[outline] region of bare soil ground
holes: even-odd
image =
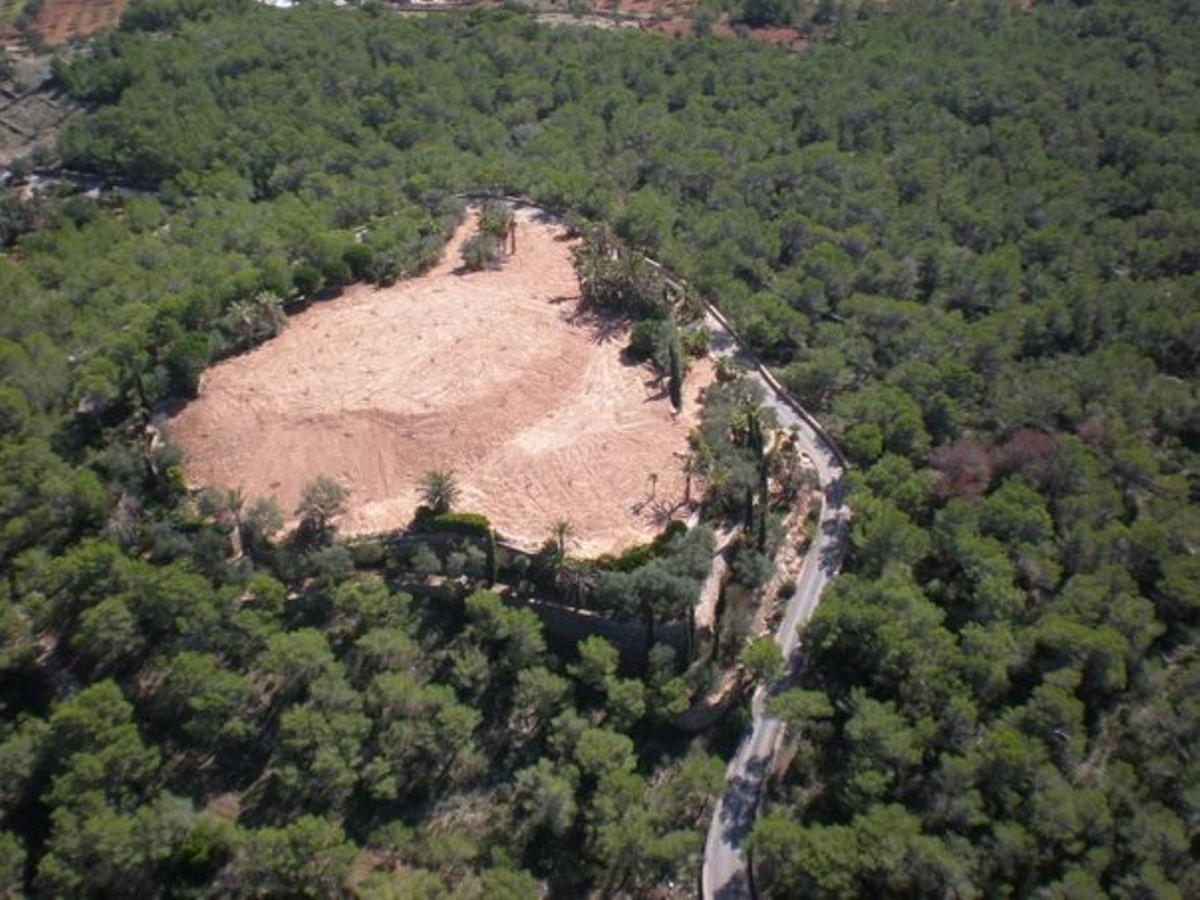
[[[568,5],[564,0],[531,0],[531,4],[543,10],[560,10],[556,12],[543,12],[538,19],[553,24],[568,24],[589,25],[605,28],[622,27],[635,27],[669,36],[690,36],[695,34],[696,0],[587,0],[587,4],[597,15],[579,15],[565,11]],[[809,46],[812,36],[809,32],[789,27],[771,27],[749,28],[734,25],[728,14],[723,14],[712,26],[712,34],[721,37],[734,37],[743,32],[752,40],[784,46],[794,50],[803,50]]]
[[[571,245],[561,227],[524,210],[519,217],[516,252],[498,272],[459,272],[459,248],[473,227],[469,221],[456,231],[440,264],[425,275],[382,289],[360,284],[293,317],[282,335],[245,354],[219,363],[203,375],[199,397],[173,418],[168,434],[183,450],[191,483],[242,489],[249,498],[275,494],[286,517],[295,509],[303,484],[324,473],[350,488],[350,510],[339,525],[348,533],[374,533],[407,525],[418,503],[418,477],[432,468],[452,468],[463,491],[458,507],[487,514],[503,535],[533,548],[548,538],[553,521],[568,518],[576,529],[575,553],[590,555],[619,549],[652,538],[672,516],[685,517],[680,459],[698,414],[697,394],[713,377],[708,360],[694,363],[687,379],[685,409],[675,416],[664,387],[647,367],[626,364],[621,355],[628,331],[622,323],[591,319],[578,309],[578,285],[569,257]]]
[[[115,27],[127,0],[45,0],[33,24],[33,29],[49,44],[61,43],[74,36],[84,37],[103,29]]]

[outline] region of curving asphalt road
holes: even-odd
[[[785,670],[773,684],[756,690],[752,700],[753,722],[726,771],[727,789],[716,807],[706,841],[701,880],[701,895],[704,900],[730,900],[753,897],[750,869],[744,843],[754,821],[765,780],[782,735],[782,723],[765,712],[766,697],[786,685],[794,670],[799,642],[797,629],[809,620],[828,581],[837,573],[845,550],[849,515],[843,501],[844,462],[837,449],[766,375],[753,359],[743,353],[725,323],[710,313],[707,321],[715,336],[714,355],[735,355],[751,366],[748,376],[761,384],[765,391],[764,403],[774,409],[781,425],[796,428],[802,448],[815,463],[824,495],[819,530],[805,558],[800,578],[774,637],[786,660]]]

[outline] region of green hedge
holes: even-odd
[[[469,532],[485,536],[490,533],[491,529],[490,523],[487,517],[481,514],[469,513],[455,513],[451,512],[437,516],[433,521],[434,527],[441,530],[452,530]]]
[[[601,569],[630,572],[646,564],[663,553],[668,542],[675,537],[686,533],[688,529],[684,522],[675,520],[669,523],[664,530],[650,542],[632,547],[618,555],[604,554],[591,561],[592,566]]]
[[[463,512],[451,512],[435,514],[426,507],[420,507],[417,512],[415,524],[420,531],[446,531],[488,538],[492,531],[489,519],[482,514]]]

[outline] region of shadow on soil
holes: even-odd
[[[566,320],[570,325],[587,330],[593,344],[601,345],[610,343],[621,338],[629,327],[629,320],[624,317],[609,315],[584,306],[581,302],[577,302],[575,309],[567,315]],[[622,363],[626,365],[639,365],[629,360],[622,353]]]

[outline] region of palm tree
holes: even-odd
[[[300,502],[296,512],[300,519],[297,537],[301,545],[318,546],[328,544],[333,533],[332,520],[346,511],[346,499],[349,493],[347,489],[329,477],[321,475],[309,482],[303,489]]]
[[[565,559],[567,543],[573,536],[575,532],[573,524],[567,519],[557,519],[552,526],[552,535],[556,548],[557,555],[560,562]]]
[[[234,489],[227,490],[224,500],[226,510],[232,526],[230,536],[231,550],[235,559],[241,557],[243,550],[242,527],[243,512],[245,508],[246,498],[242,488],[239,486]]]
[[[767,536],[767,516],[769,500],[768,473],[772,462],[765,430],[773,424],[774,418],[769,409],[754,394],[747,394],[739,400],[730,420],[735,442],[749,449],[754,459],[758,478],[757,549],[761,552],[765,551]],[[748,529],[755,526],[754,491],[748,487],[746,491],[745,506],[746,525]]]
[[[690,451],[681,458],[680,469],[685,476],[685,487],[684,506],[691,506],[691,495],[693,479],[704,472],[704,466],[698,453],[694,451]]]
[[[200,514],[213,520],[217,526],[228,534],[233,558],[240,557],[242,550],[242,538],[241,531],[243,510],[245,506],[245,494],[240,487],[223,491],[213,488],[204,489],[197,497],[197,507]]]
[[[424,504],[436,514],[441,514],[449,511],[459,497],[460,492],[452,472],[440,469],[435,469],[425,473],[421,479],[420,493]]]

